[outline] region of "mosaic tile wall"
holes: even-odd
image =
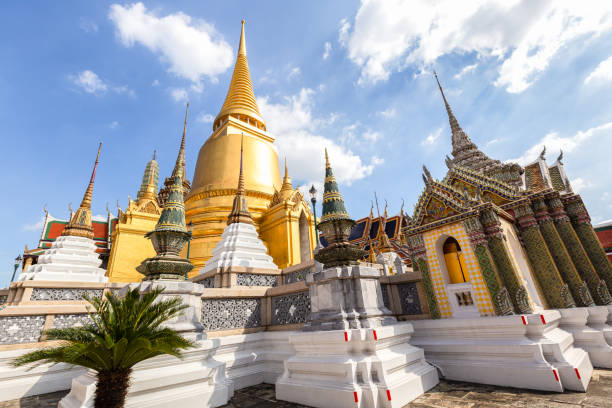
[[[261,299],[255,298],[236,298],[232,299],[202,299],[202,324],[205,331],[226,329],[243,328],[252,328],[261,326]]]
[[[265,275],[244,273],[236,274],[236,281],[237,285],[242,286],[271,286],[273,287],[278,285],[278,275]]]
[[[271,297],[272,321],[272,325],[281,325],[303,323],[309,318],[311,308],[309,292],[305,291],[292,294],[280,296]]]
[[[14,316],[0,317],[0,344],[14,344],[38,342],[40,338],[45,320],[45,316],[41,315],[42,316]]]
[[[493,305],[485,283],[480,272],[477,260],[469,243],[469,239],[465,230],[460,223],[450,224],[431,231],[427,231],[423,235],[427,253],[427,259],[433,284],[437,297],[442,317],[452,317],[451,307],[447,296],[442,269],[440,266],[440,261],[436,255],[435,244],[442,233],[453,237],[459,242],[470,279],[474,296],[474,300],[481,316],[495,316],[494,306]]]
[[[415,315],[422,314],[422,311],[419,299],[417,285],[414,281],[410,283],[400,284],[397,288],[400,299],[403,314]]]
[[[53,328],[61,329],[71,327],[78,327],[89,324],[94,323],[91,319],[88,314],[64,314],[62,315],[55,315],[53,322]]]
[[[94,298],[101,298],[103,293],[103,289],[84,289],[50,288],[34,288],[30,300],[33,301],[65,301],[82,300],[84,294]]]

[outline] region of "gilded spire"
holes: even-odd
[[[265,129],[265,124],[258,109],[253,90],[246,53],[246,46],[244,26],[244,20],[242,20],[242,25],[240,41],[237,57],[229,89],[223,105],[219,113],[215,119],[215,128],[219,124],[218,120],[230,115],[259,128]]]
[[[156,151],[154,151],[153,158],[147,163],[144,174],[142,180],[141,186],[137,194],[137,202],[143,199],[156,200],[159,181],[159,166],[156,160]]]
[[[88,186],[86,190],[79,208],[75,213],[71,215],[71,218],[68,224],[62,233],[63,236],[79,236],[93,239],[93,230],[91,216],[91,205],[94,182],[100,155],[101,147],[102,143],[100,142],[95,163],[92,172]]]
[[[446,98],[443,90],[439,81],[436,71],[434,71],[434,75],[440,91],[446,108],[453,137],[453,143],[454,142],[455,134],[459,132],[463,132]],[[468,136],[464,134],[469,142]],[[454,143],[453,145],[453,150],[455,146]]]
[[[340,192],[330,164],[327,150],[325,147],[326,171],[324,183],[324,190],[322,207],[323,207],[321,222],[334,219],[349,219],[349,216],[346,210],[343,198]]]
[[[251,224],[253,223],[251,215],[248,209],[246,198],[246,194],[243,171],[243,151],[244,133],[241,140],[240,169],[238,185],[236,196],[234,198],[232,209],[228,217],[227,225],[234,223],[244,223]]]
[[[293,193],[293,188],[290,176],[289,177],[288,171],[286,157],[285,160],[285,172],[281,189],[280,191],[283,198],[288,198],[292,191]]]
[[[172,183],[169,188],[168,196],[164,202],[161,214],[154,231],[147,234],[151,234],[156,231],[170,231],[187,232],[186,228],[183,189],[184,159],[184,148],[185,132],[184,130],[178,156],[171,177]]]
[[[375,197],[378,216],[379,221],[378,226],[378,251],[382,253],[383,252],[389,252],[393,250],[392,248],[385,230],[387,215],[387,207],[385,207],[384,220],[382,216],[381,218],[377,197],[375,192]]]

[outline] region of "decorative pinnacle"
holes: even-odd
[[[326,168],[330,168],[331,167],[330,164],[328,156],[328,152],[326,146],[325,149],[325,159],[326,163],[325,164]]]
[[[92,172],[89,184],[87,188],[80,206],[82,208],[86,208],[91,209],[91,204],[93,189],[97,167],[98,166],[101,148],[102,142],[100,142],[95,163]]]
[[[189,101],[186,104],[186,109],[184,125],[180,147],[177,159],[172,175],[175,178],[178,174],[178,170],[182,171],[181,178],[185,178],[185,149],[186,127],[188,115]]]
[[[246,48],[245,33],[244,29],[245,23],[245,19],[241,20],[242,27],[241,28],[241,34],[238,53],[239,55],[241,54],[246,56]]]
[[[444,101],[447,112],[449,119],[451,130],[454,133],[462,130],[446,98],[438,77],[436,72],[434,69],[434,75],[438,86]]]
[[[156,150],[155,148],[152,160],[156,160]]]
[[[242,134],[241,142],[240,165],[240,169],[237,192],[234,198],[232,209],[228,217],[227,225],[234,223],[244,223],[253,224],[252,217],[249,211],[246,199],[245,186],[243,171],[243,148],[244,134]]]

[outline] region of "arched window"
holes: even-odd
[[[444,258],[449,276],[450,283],[453,284],[469,282],[469,275],[461,252],[461,248],[456,239],[450,237],[443,243],[443,248]]]
[[[308,221],[303,211],[301,212],[299,220],[299,233],[300,255],[300,262],[304,262],[312,258],[310,243],[310,237]]]

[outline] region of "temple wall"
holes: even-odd
[[[474,295],[474,301],[481,316],[495,316],[495,310],[479,267],[477,260],[473,251],[465,228],[459,222],[452,224],[443,226],[423,233],[423,238],[425,243],[427,254],[427,260],[433,285],[435,290],[442,317],[452,317],[452,311],[446,291],[446,285],[448,282],[448,274],[445,264],[439,261],[444,259],[442,252],[442,245],[446,238],[452,236],[459,242],[468,271]]]
[[[540,292],[537,282],[534,277],[527,257],[518,237],[518,234],[514,226],[506,220],[500,218],[500,220],[504,233],[511,258],[528,292],[532,302],[535,307],[535,310],[539,310],[545,308],[546,304],[543,296]]]

